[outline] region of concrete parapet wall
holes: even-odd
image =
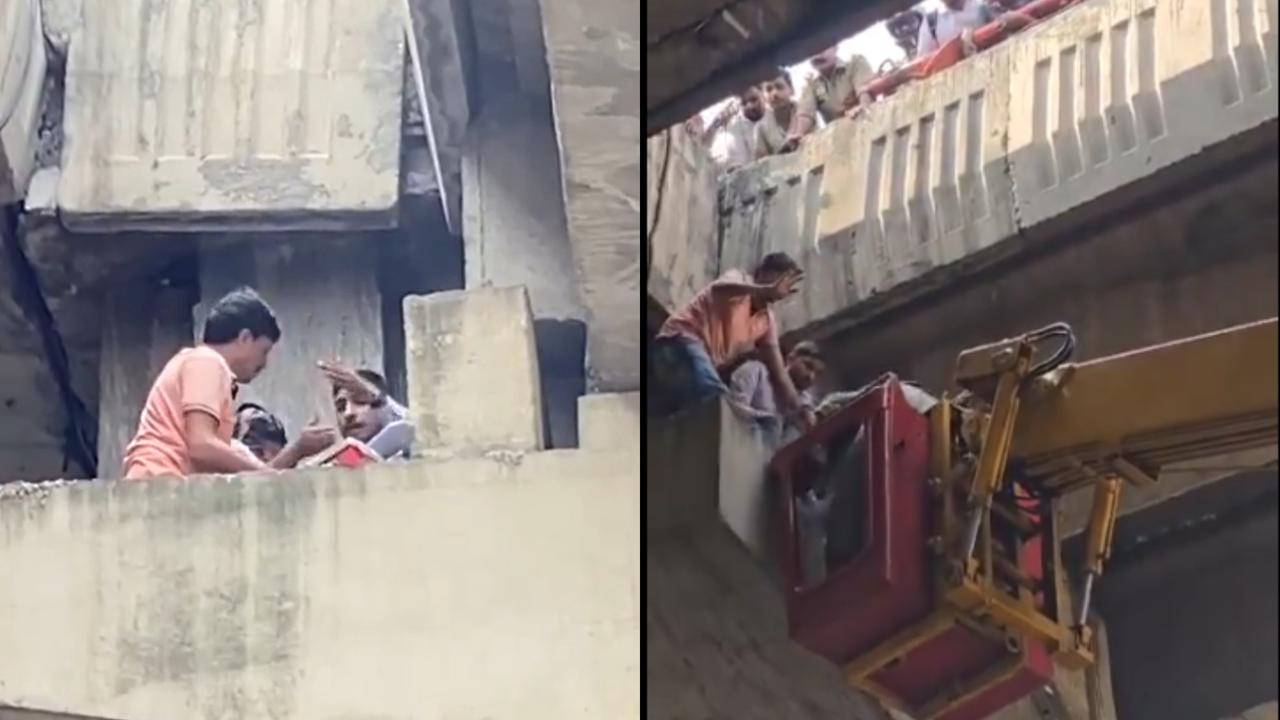
[[[799,152],[757,163],[727,178],[721,187],[719,268],[749,266],[771,250],[792,252],[809,271],[799,302],[780,307],[780,321],[792,331],[872,300],[906,296],[942,271],[956,271],[1022,248],[1015,240],[1034,241],[1057,234],[1085,216],[1080,209],[1117,197],[1127,197],[1147,179],[1277,120],[1276,4],[1225,0],[1095,2],[1072,8],[937,76],[904,87],[894,96],[873,106],[864,120],[838,122],[808,140]]]
[[[123,720],[243,718],[456,718],[639,719],[640,551],[638,449],[609,451],[553,451],[499,459],[481,458],[386,464],[359,471],[310,471],[138,483],[94,481],[40,486],[10,484],[0,495],[0,706]]]
[[[405,21],[403,5],[395,0],[307,0],[253,4],[118,0],[81,3],[82,19],[70,40],[66,82],[63,169],[57,198],[67,226],[99,231],[123,227],[192,229],[202,224],[219,227],[318,227],[333,223],[392,226],[398,197]]]

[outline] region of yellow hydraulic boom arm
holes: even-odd
[[[1059,660],[1075,668],[1091,662],[1088,633],[1083,626],[1094,581],[1109,555],[1123,480],[1139,485],[1153,483],[1163,465],[1277,443],[1277,319],[1271,319],[1077,364],[1066,363],[1075,341],[1068,326],[1058,324],[1020,337],[967,350],[957,360],[955,381],[963,391],[935,409],[934,476],[958,483],[964,503],[944,503],[942,547],[950,568],[948,600],[963,609],[986,608],[1000,627],[1033,636],[1057,646]],[[1002,559],[992,557],[988,539],[984,557],[974,558],[980,538],[989,538],[993,513],[1016,520],[1017,506],[992,502],[1010,475],[1050,505],[1066,493],[1092,488],[1095,494],[1088,530],[1082,599],[1068,635],[1066,614],[1057,609],[1046,615],[997,580]],[[1016,563],[1016,557],[1003,558],[1005,568]],[[1049,550],[1058,557],[1057,539]],[[1040,359],[1051,348],[1051,357]]]

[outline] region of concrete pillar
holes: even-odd
[[[410,411],[415,421],[420,448],[463,451],[510,450],[538,450],[543,448],[543,415],[538,365],[528,298],[524,287],[447,292],[405,298],[404,307]]]
[[[464,245],[467,289],[523,285],[528,291],[535,326],[548,438],[552,447],[574,447],[577,443],[577,399],[585,392],[585,310],[581,302],[565,217],[558,155],[549,98],[516,94],[488,106],[469,130],[462,164]]]
[[[141,411],[153,382],[165,364],[180,348],[192,345],[192,320],[191,309],[194,298],[189,289],[163,287],[158,284],[135,282],[113,289],[107,293],[103,315],[99,369],[98,437],[98,478],[117,478],[122,474],[124,450],[136,431]]]
[[[640,60],[639,13],[635,3],[624,0],[561,0],[540,3],[560,149],[568,228],[584,304],[588,310],[588,365],[591,389],[607,391],[635,390],[640,382],[640,194]]]
[[[210,305],[236,286],[252,285],[275,311],[283,334],[263,374],[241,390],[240,400],[260,403],[282,419],[291,438],[314,417],[334,422],[330,386],[315,368],[318,359],[335,359],[351,367],[384,371],[381,303],[377,279],[377,238],[366,235],[342,235],[334,234],[300,234],[234,239],[235,244],[219,246],[210,238],[202,248],[200,267],[201,300],[196,312],[195,326],[198,337]]]
[[[585,450],[614,450],[638,445],[640,437],[641,400],[639,392],[629,393],[587,395],[579,399],[579,416],[581,424],[579,433],[580,447]]]

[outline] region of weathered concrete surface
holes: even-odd
[[[888,720],[885,711],[846,685],[837,668],[788,642],[782,598],[768,571],[719,519],[717,489],[724,486],[721,462],[722,407],[709,404],[667,421],[649,421],[646,431],[646,534],[646,716],[652,720],[712,718],[823,720],[834,718]]]
[[[413,80],[422,105],[424,123],[447,225],[454,234],[462,234],[462,143],[471,115],[471,100],[468,93],[468,60],[465,41],[467,24],[459,14],[453,0],[402,0],[408,17],[407,40]]]
[[[640,381],[640,328],[638,299],[640,291],[640,206],[639,15],[637,4],[623,0],[574,0],[543,3],[541,9],[557,133],[559,138],[567,220],[583,301],[589,313],[589,386],[604,391],[637,389]]]
[[[467,288],[523,286],[528,290],[533,313],[550,443],[554,447],[576,446],[576,404],[585,387],[586,357],[586,310],[581,300],[565,218],[557,144],[548,95],[516,94],[489,101],[468,130],[462,165],[464,251]]]
[[[678,126],[646,141],[646,233],[647,293],[669,309],[687,301],[718,275],[718,195],[717,169],[707,149]]]
[[[186,290],[165,288],[155,284],[136,282],[113,290],[106,298],[99,359],[98,438],[98,478],[117,478],[121,476],[125,449],[136,432],[141,413],[152,384],[164,366],[178,350],[192,345],[193,331],[192,304],[195,299]]]
[[[197,227],[391,226],[398,195],[405,22],[403,8],[398,0],[302,0],[251,4],[127,0],[115,3],[81,2],[82,22],[73,26],[67,69],[60,205],[67,226],[96,231],[126,227],[190,229]]]
[[[1102,231],[1085,232],[1051,249],[967,279],[958,279],[929,299],[877,318],[855,329],[824,339],[847,383],[852,385],[891,370],[937,389],[949,386],[956,356],[961,350],[1061,320],[1071,325],[1076,335],[1076,359],[1086,360],[1276,316],[1278,311],[1277,243],[1280,221],[1274,201],[1280,175],[1274,160],[1244,171],[1201,178],[1193,195],[1177,198],[1176,204],[1148,209]]]
[[[424,448],[450,448],[469,451],[505,450],[522,451],[542,449],[545,442],[538,363],[528,297],[522,287],[435,293],[429,296],[411,296],[404,299],[409,397],[409,408],[416,425],[418,444]]]
[[[1093,221],[1138,200],[1160,196],[1193,170],[1215,170],[1234,157],[1273,154],[1277,109],[1275,5],[1214,2],[1161,3],[1143,0],[1123,3],[1091,2],[1069,9],[1039,26],[928,80],[908,85],[873,109],[866,121],[839,121],[811,139],[800,152],[759,163],[730,177],[721,191],[721,268],[750,265],[765,253],[779,249],[795,254],[809,272],[800,300],[781,315],[788,330],[817,324],[849,326],[1004,258],[1057,243]]]
[[[283,420],[291,438],[314,418],[335,422],[330,385],[315,367],[319,360],[337,360],[350,367],[384,371],[382,304],[377,281],[376,239],[371,235],[340,236],[303,233],[276,235],[247,244],[222,245],[226,238],[204,237],[200,260],[200,303],[195,309],[194,327],[199,338],[209,307],[230,290],[245,284],[255,288],[274,311],[282,330],[282,341],[273,349],[267,369],[257,379],[242,388],[240,399],[262,404]]]
[[[490,103],[469,129],[462,162],[463,230],[467,289],[525,285],[535,318],[585,320],[586,312],[581,301],[565,217],[557,144],[548,99],[517,95]]]
[[[1273,471],[1270,496],[1220,517],[1218,522],[1174,534],[1129,555],[1117,555],[1100,589],[1099,606],[1109,622],[1111,660],[1117,711],[1124,720],[1191,720],[1236,717],[1259,705],[1273,704],[1280,695],[1277,686],[1277,636],[1277,509]]]
[[[0,705],[127,720],[246,718],[454,718],[639,719],[639,456],[635,448],[611,451],[551,451],[509,460],[475,458],[388,464],[362,471],[314,471],[137,483],[103,482],[0,489],[0,647]]]
[[[639,447],[640,437],[641,398],[639,392],[627,393],[586,395],[578,399],[580,426],[580,447],[585,450],[602,450],[629,447]]]
[[[42,105],[46,59],[38,0],[8,0],[0,10],[0,206],[12,203],[24,197],[36,160],[39,123]]]

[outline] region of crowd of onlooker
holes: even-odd
[[[868,83],[879,75],[896,69],[896,64],[888,61],[875,71],[864,56],[855,54],[847,60],[840,59],[834,46],[807,60],[814,74],[797,96],[789,70],[781,67],[776,76],[759,85],[750,86],[726,103],[708,123],[699,114],[684,124],[687,131],[708,145],[718,144],[717,160],[726,172],[768,156],[786,153],[796,149],[807,134],[841,117],[857,117],[865,113],[875,99],[866,91]],[[943,0],[939,10],[908,9],[885,21],[885,27],[908,61],[928,54],[957,38],[968,38],[975,29],[1027,4],[1031,0]]]

